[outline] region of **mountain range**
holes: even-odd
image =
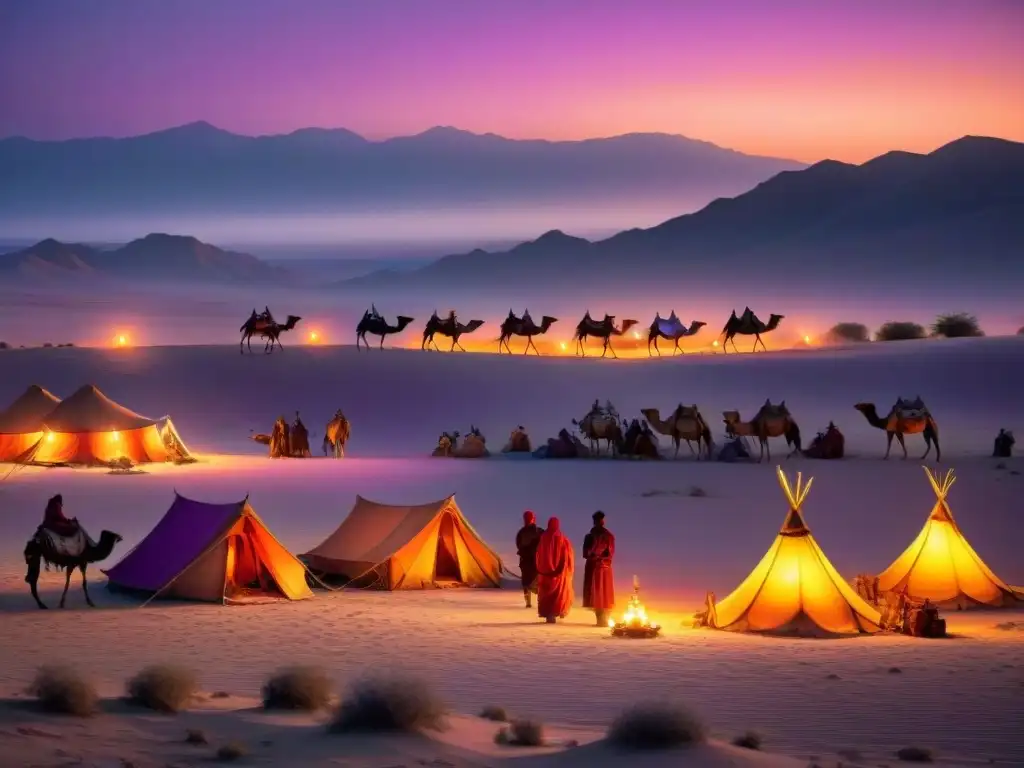
[[[304,129],[286,135],[242,136],[200,122],[136,137],[37,141],[19,136],[0,141],[0,218],[29,215],[85,213],[288,212],[328,212],[517,204],[584,203],[595,200],[668,200],[690,210],[718,196],[737,194],[780,171],[804,167],[795,161],[748,155],[678,135],[638,134],[579,141],[514,140],[491,134],[477,134],[448,127],[436,127],[416,135],[372,142],[348,130]]]
[[[1001,283],[1024,276],[1024,144],[986,137],[964,137],[928,154],[891,152],[859,165],[826,160],[802,170],[782,172],[733,198],[716,200],[695,213],[679,216],[649,229],[632,229],[596,243],[555,230],[503,252],[474,251],[447,256],[420,269],[402,273],[380,271],[345,281],[347,287],[494,286],[608,286],[618,282],[662,284],[667,280],[771,280],[795,284],[816,278],[868,282],[886,279],[921,282],[966,280]]]

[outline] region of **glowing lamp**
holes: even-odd
[[[651,622],[647,615],[645,607],[639,598],[639,584],[638,577],[634,575],[633,580],[633,593],[630,598],[622,618],[618,621],[610,619],[608,623],[612,636],[639,639],[647,639],[657,637],[660,632],[660,626]]]
[[[712,342],[712,346],[714,347],[718,347],[719,346],[719,342],[716,340]]]
[[[320,337],[317,331],[311,331],[309,335],[309,341],[314,344],[319,341]]]
[[[123,334],[119,334],[115,339],[115,345],[119,347],[123,347],[127,346],[129,341],[127,336]]]
[[[119,432],[115,431],[111,432],[111,440],[115,442],[119,441],[120,437]]]
[[[567,349],[567,343],[565,342],[561,342],[560,345],[561,350],[563,350],[563,351]]]
[[[636,331],[633,332],[633,337],[636,339],[640,339],[640,333]]]
[[[47,442],[53,442],[54,440],[54,435],[53,433],[48,431],[46,434],[46,438],[45,438]]]

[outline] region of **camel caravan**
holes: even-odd
[[[308,430],[300,418],[300,413],[296,411],[294,420],[290,425],[283,415],[276,420],[270,434],[250,432],[250,439],[259,444],[269,446],[269,458],[312,458]],[[345,447],[350,435],[350,423],[340,408],[326,425],[322,446],[323,455],[339,459],[345,457]]]

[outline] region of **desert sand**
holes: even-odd
[[[1024,373],[1024,338],[868,344],[851,348],[621,362],[392,351],[359,353],[350,347],[290,348],[282,355],[242,357],[233,347],[7,350],[0,359],[0,404],[35,382],[64,397],[87,381],[134,410],[154,417],[170,413],[183,439],[203,460],[194,466],[156,466],[139,475],[112,476],[107,471],[0,467],[0,695],[10,700],[0,711],[0,748],[20,765],[115,765],[122,756],[137,765],[198,764],[210,758],[178,743],[187,727],[204,727],[215,741],[243,740],[257,764],[309,765],[496,764],[509,757],[491,744],[494,726],[467,716],[494,704],[577,734],[579,748],[512,758],[527,765],[591,765],[623,761],[598,742],[611,718],[633,701],[671,697],[695,709],[720,741],[751,729],[762,733],[769,756],[713,743],[684,755],[650,756],[653,765],[724,765],[739,759],[769,764],[889,764],[902,746],[928,746],[945,764],[1024,763],[1017,722],[1024,685],[1024,612],[947,613],[953,638],[933,642],[889,635],[823,642],[746,636],[690,629],[690,616],[709,588],[722,596],[739,583],[769,547],[787,510],[773,472],[775,463],[816,477],[804,511],[817,541],[844,577],[884,569],[918,531],[935,500],[918,462],[924,442],[909,436],[910,460],[881,460],[886,440],[851,407],[864,399],[886,409],[897,396],[922,396],[939,422],[944,467],[955,467],[959,479],[949,499],[963,532],[995,572],[1011,583],[1024,583],[1019,514],[1024,487],[1023,462],[988,458],[997,429],[1019,427],[1024,411],[1017,384]],[[302,603],[238,607],[155,602],[146,607],[95,588],[96,610],[86,608],[75,579],[67,610],[37,611],[24,585],[21,550],[53,492],[94,533],[106,527],[124,535],[110,566],[145,535],[170,505],[174,492],[209,501],[249,500],[280,541],[299,553],[335,529],[358,494],[385,502],[416,503],[455,494],[468,519],[515,569],[513,538],[525,508],[543,520],[555,513],[578,548],[595,509],[603,509],[618,540],[615,581],[622,602],[637,574],[650,612],[666,629],[657,641],[623,641],[591,626],[593,615],[577,607],[566,623],[550,628],[523,607],[519,590],[323,594]],[[691,460],[643,463],[590,460],[555,462],[497,457],[475,461],[425,459],[441,431],[479,426],[496,453],[518,423],[538,443],[584,413],[594,398],[610,399],[623,415],[695,402],[722,440],[720,413],[736,407],[747,418],[768,398],[785,401],[802,427],[805,444],[831,420],[846,434],[848,459],[837,463],[785,457],[785,441],[772,441],[773,460],[759,465],[728,465]],[[278,665],[322,663],[342,682],[371,669],[409,670],[431,681],[457,713],[451,732],[428,740],[377,740],[343,750],[308,718],[266,715],[253,709],[262,682]],[[113,704],[96,720],[68,722],[29,711],[17,699],[39,663],[71,660],[95,678],[106,696],[120,696],[126,679],[148,663],[173,660],[196,668],[205,690],[233,694],[174,719],[132,714]],[[323,425],[339,405],[354,422],[347,460],[268,460],[248,430],[267,431],[273,419],[300,410],[317,449]],[[64,577],[45,572],[42,599],[55,605]]]

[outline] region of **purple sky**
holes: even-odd
[[[438,123],[514,137],[579,138],[642,131],[676,132],[746,151],[813,161],[827,156],[856,162],[893,148],[926,151],[968,132],[1024,140],[1024,2],[987,0],[730,1],[622,0],[180,0],[14,1],[0,2],[0,134],[50,139],[94,135],[132,135],[201,119],[240,133],[276,133],[310,126],[347,127],[372,138],[419,132]]]

